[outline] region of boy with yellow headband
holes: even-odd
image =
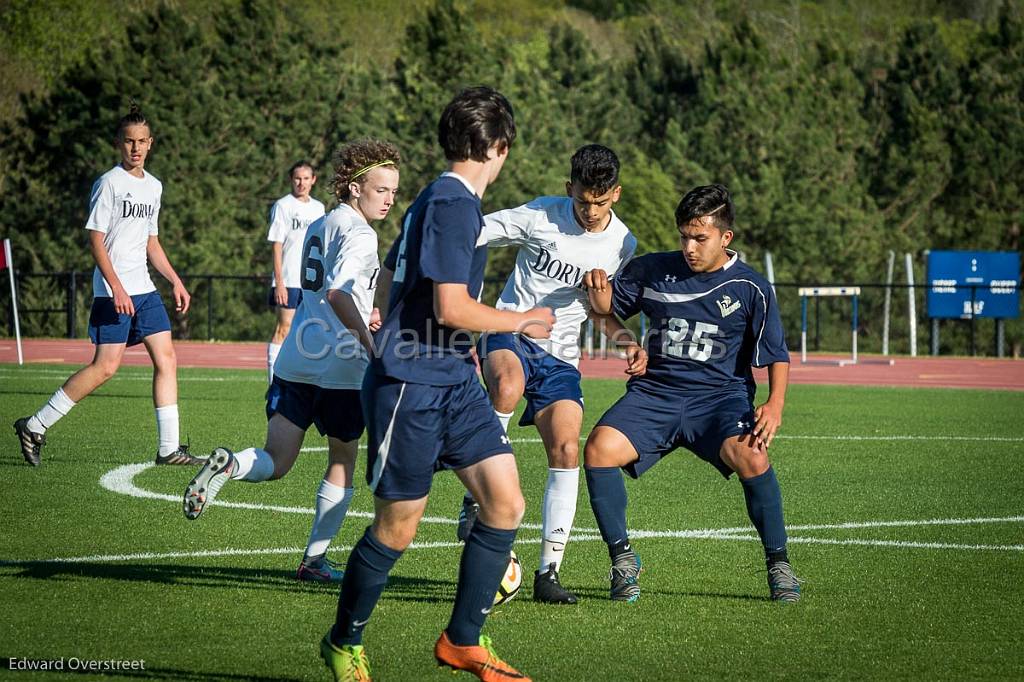
[[[274,368],[273,381],[267,395],[268,428],[265,448],[250,448],[237,452],[218,447],[185,490],[183,508],[187,518],[196,519],[229,479],[257,482],[281,478],[293,467],[308,429],[313,423],[328,440],[328,467],[316,493],[314,522],[307,547],[295,578],[320,582],[340,582],[342,574],[325,556],[345,517],[353,494],[353,473],[358,441],[364,429],[359,390],[373,349],[371,333],[380,327],[380,314],[373,301],[379,270],[377,235],[370,224],[386,217],[393,205],[399,182],[399,153],[392,144],[374,140],[360,140],[344,146],[336,156],[333,189],[340,205],[308,227],[302,247],[300,278],[303,296]]]

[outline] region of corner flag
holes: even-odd
[[[9,273],[11,293],[11,300],[19,365],[23,365],[23,358],[17,304],[13,260],[11,254],[11,245],[9,239],[4,239],[2,251],[0,251],[0,270],[7,269]]]

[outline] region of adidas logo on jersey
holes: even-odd
[[[542,248],[548,249],[552,251],[557,251],[557,244],[555,241],[551,241],[542,245]]]
[[[729,315],[741,307],[741,301],[733,301],[730,296],[724,295],[722,299],[716,302],[723,318]]]

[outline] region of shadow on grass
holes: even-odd
[[[267,590],[300,594],[338,594],[339,585],[296,581],[294,571],[276,569],[209,566],[200,567],[175,564],[153,564],[93,562],[0,562],[0,567],[20,569],[10,573],[10,577],[51,581],[67,581],[84,578],[173,585],[187,587]],[[384,594],[384,599],[436,603],[451,602],[454,597],[455,586],[453,582],[397,575],[392,574]]]
[[[645,597],[651,595],[706,599],[720,599],[756,602],[768,602],[772,600],[766,595],[746,594],[704,591],[688,591],[642,588],[640,601],[646,601]],[[578,596],[587,600],[604,601],[610,601],[608,590],[588,588],[569,588]]]

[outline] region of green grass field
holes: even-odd
[[[740,487],[684,451],[674,454],[638,482],[629,482],[631,530],[645,565],[640,602],[629,606],[607,600],[607,559],[582,483],[576,530],[562,570],[562,582],[582,596],[578,607],[547,607],[530,601],[529,581],[515,600],[495,610],[486,627],[501,654],[536,680],[676,680],[692,678],[1024,678],[1024,588],[1024,393],[793,386],[773,459],[782,484],[791,538],[790,556],[805,585],[802,602],[784,607],[768,601],[762,553],[747,519]],[[152,460],[156,439],[147,368],[128,367],[52,429],[38,470],[23,464],[10,423],[38,408],[65,378],[70,367],[0,367],[0,423],[6,434],[0,460],[5,513],[0,530],[0,656],[36,659],[143,659],[146,670],[116,675],[177,680],[327,680],[316,643],[334,619],[336,588],[298,583],[291,578],[306,540],[313,498],[325,461],[321,450],[304,454],[286,480],[260,485],[229,483],[217,501],[251,503],[252,508],[212,507],[195,523],[184,520],[179,497],[195,469],[137,467]],[[376,680],[451,680],[433,661],[432,646],[450,612],[458,563],[457,547],[412,547],[398,564],[364,637]],[[263,373],[188,369],[180,371],[182,429],[198,451],[263,444]],[[528,511],[516,550],[529,574],[535,569],[546,462],[534,430],[513,428]],[[452,542],[461,489],[453,474],[438,474],[427,514],[441,519],[421,525],[418,543]],[[363,485],[331,554],[341,560],[367,523],[372,498]],[[620,381],[586,381],[588,427],[623,391]],[[60,679],[58,673],[7,673],[11,678]],[[325,445],[314,432],[305,447]]]

